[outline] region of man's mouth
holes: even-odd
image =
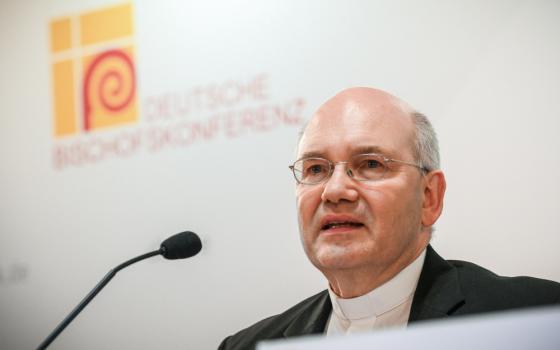
[[[349,221],[334,221],[326,224],[321,227],[321,230],[327,230],[337,228],[354,228],[364,226],[362,223]]]

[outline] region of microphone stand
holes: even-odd
[[[110,270],[104,277],[76,307],[72,311],[49,335],[39,346],[36,350],[42,350],[47,348],[55,339],[68,325],[89,303],[119,271],[128,266],[137,262],[156,255],[165,254],[165,248],[161,247],[160,249],[138,256],[123,263]]]

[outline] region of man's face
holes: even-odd
[[[345,164],[336,165],[332,176],[325,182],[314,185],[297,184],[296,193],[301,237],[306,253],[313,264],[322,271],[356,268],[373,268],[380,272],[395,268],[399,270],[408,264],[427,243],[426,236],[421,236],[422,174],[416,167],[393,163],[383,179],[373,182],[362,182],[354,180],[347,175]],[[380,153],[390,158],[416,163],[413,154],[414,126],[406,110],[388,96],[371,90],[353,89],[337,95],[320,108],[308,125],[299,145],[298,159],[310,155],[324,158],[334,162],[346,162],[354,155],[364,153]]]

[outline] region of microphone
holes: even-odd
[[[161,254],[167,259],[182,259],[191,257],[197,254],[201,250],[202,246],[201,240],[195,233],[188,231],[173,235],[161,243],[160,250]]]
[[[202,244],[198,235],[190,231],[186,231],[173,235],[162,242],[159,249],[136,257],[121,264],[110,270],[105,276],[94,288],[72,311],[50,334],[39,346],[36,350],[42,350],[47,348],[56,338],[89,303],[105,286],[116,274],[116,273],[124,268],[137,262],[153,256],[160,255],[167,259],[182,259],[191,257],[197,254],[202,249]]]

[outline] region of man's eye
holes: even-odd
[[[316,165],[312,165],[309,167],[307,172],[311,174],[318,174],[323,172],[324,171],[324,167],[323,166],[319,164],[314,164]]]
[[[368,159],[366,163],[367,168],[372,169],[378,168],[383,166],[384,165],[377,160],[372,159]]]
[[[355,178],[365,180],[377,180],[383,177],[385,173],[387,168],[385,163],[382,158],[374,155],[364,155],[356,158],[356,165],[353,169]]]

